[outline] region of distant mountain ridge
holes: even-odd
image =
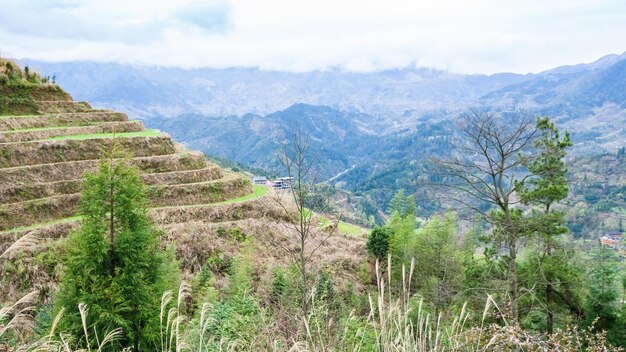
[[[250,113],[264,115],[283,110],[297,103],[330,107],[337,110],[365,113],[382,119],[375,130],[383,133],[398,130],[432,118],[447,118],[473,106],[515,106],[553,115],[557,114],[576,118],[588,115],[607,104],[614,104],[623,109],[626,101],[626,53],[619,55],[608,55],[592,63],[559,67],[536,74],[520,74],[504,73],[489,75],[465,75],[424,68],[408,68],[369,73],[356,73],[337,70],[296,73],[268,71],[246,68],[184,70],[175,68],[144,67],[118,64],[89,62],[48,63],[25,59],[22,63],[29,64],[47,75],[54,76],[76,99],[89,100],[96,106],[111,106],[137,117],[174,117],[185,114],[196,114],[210,116],[243,116]]]
[[[533,114],[551,116],[561,129],[570,131],[575,145],[570,154],[577,156],[613,152],[626,144],[626,53],[619,55],[608,55],[592,63],[559,67],[535,74],[462,75],[427,69],[410,68],[371,73],[355,73],[340,71],[297,73],[274,72],[243,68],[186,70],[84,62],[80,63],[47,63],[24,60],[47,75],[54,76],[78,99],[91,101],[96,106],[110,106],[140,118],[149,126],[168,132],[194,149],[248,165],[278,171],[277,150],[287,142],[290,131],[298,128],[310,134],[312,153],[316,158],[321,179],[328,179],[347,171],[332,181],[357,193],[364,190],[372,200],[370,214],[383,205],[398,188],[414,188],[410,181],[427,174],[427,156],[451,153],[453,132],[451,120],[470,108],[497,110],[524,109]],[[422,204],[429,209],[434,209],[432,204]]]
[[[278,72],[244,68],[187,70],[171,68],[139,67],[128,65],[88,62],[49,63],[23,59],[22,64],[27,64],[47,74],[56,76],[58,82],[80,99],[89,99],[96,106],[100,104],[114,107],[141,116],[171,116],[186,113],[194,113],[213,116],[244,115],[248,113],[265,114],[285,109],[294,104],[301,103],[331,107],[341,110],[356,111],[396,119],[403,116],[415,116],[434,109],[447,108],[463,108],[483,95],[511,84],[531,79],[532,75],[505,74],[485,75],[470,75],[454,74],[436,70],[411,68],[371,73],[356,73],[337,70],[320,72],[294,73]]]

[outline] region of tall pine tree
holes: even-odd
[[[563,236],[567,231],[564,215],[562,211],[555,209],[555,205],[567,197],[568,191],[567,169],[564,160],[566,153],[566,149],[572,145],[568,133],[561,137],[558,128],[546,117],[537,119],[537,129],[540,135],[534,140],[534,145],[537,151],[531,161],[527,165],[531,177],[528,181],[518,185],[519,192],[522,202],[533,207],[533,212],[530,218],[529,226],[537,236],[536,246],[532,249],[536,252],[531,255],[530,272],[535,273],[535,278],[531,284],[538,291],[537,296],[544,308],[546,319],[546,329],[549,334],[553,334],[554,326],[554,318],[557,304],[567,307],[571,311],[581,315],[579,299],[576,288],[578,283],[578,276],[571,260],[571,256],[563,241]]]
[[[83,345],[94,345],[96,336],[85,342],[83,328],[77,307],[81,302],[88,306],[87,326],[89,332],[96,332],[100,339],[108,332],[116,328],[123,328],[123,337],[119,342],[119,346],[133,346],[135,351],[154,349],[158,340],[160,303],[161,294],[169,287],[170,280],[174,278],[174,260],[159,248],[157,232],[148,219],[146,195],[138,171],[131,166],[129,158],[114,158],[122,153],[114,151],[101,160],[98,172],[87,174],[84,179],[79,213],[82,217],[81,228],[70,235],[60,289],[55,301],[58,309],[65,308],[65,315],[61,322],[61,331],[69,332]]]

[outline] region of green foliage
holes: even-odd
[[[617,257],[614,251],[603,245],[599,245],[592,255],[593,265],[589,274],[589,292],[585,306],[585,319],[583,326],[591,326],[598,331],[607,331],[607,337],[611,343],[620,346],[626,346],[626,337],[623,333],[624,321],[624,317],[620,317],[621,309],[619,301],[618,276]]]
[[[228,232],[230,238],[236,241],[240,242],[244,241],[247,237],[245,233],[238,227],[232,227]]]
[[[393,234],[390,238],[389,243],[389,250],[394,263],[393,268],[401,268],[403,264],[408,268],[414,256],[413,249],[416,227],[414,200],[413,196],[406,197],[403,191],[399,191],[394,198],[396,200],[390,210],[393,210],[393,215],[386,225]]]
[[[442,216],[435,216],[417,232],[414,245],[415,267],[415,282],[417,288],[426,301],[433,305],[436,316],[452,303],[462,288],[463,273],[461,262],[460,253],[455,241],[456,227],[456,220],[453,214],[449,213]]]
[[[331,202],[335,193],[335,191],[333,187],[326,183],[321,183],[317,184],[311,185],[309,192],[306,196],[305,203],[311,210],[320,212],[325,213],[330,213],[335,210],[333,205]]]
[[[532,207],[532,213],[526,216],[529,229],[536,235],[535,241],[528,246],[529,252],[525,266],[520,271],[526,270],[527,287],[531,287],[533,294],[528,306],[535,306],[536,300],[543,309],[530,309],[526,321],[535,328],[544,328],[548,333],[553,334],[555,322],[563,328],[568,321],[567,312],[574,312],[577,317],[582,314],[580,289],[582,281],[581,276],[582,269],[573,261],[574,255],[565,245],[563,236],[567,231],[564,212],[553,209],[555,205],[566,198],[569,190],[565,163],[566,149],[572,145],[568,132],[562,139],[556,126],[547,117],[537,119],[537,129],[540,135],[533,142],[537,151],[535,156],[527,164],[530,175],[530,179],[517,185],[522,202]],[[545,315],[545,324],[541,319]]]
[[[215,273],[228,273],[231,268],[232,261],[232,257],[217,248],[216,250],[212,251],[208,257],[206,261],[206,267]]]
[[[272,282],[270,294],[270,299],[272,303],[279,303],[283,297],[286,292],[287,288],[287,281],[285,273],[282,268],[275,268],[272,274]]]
[[[145,192],[137,170],[131,166],[128,159],[115,160],[112,153],[101,161],[98,172],[85,175],[79,212],[82,217],[81,229],[71,234],[68,243],[60,290],[56,298],[57,311],[64,307],[66,312],[60,324],[61,329],[79,340],[83,337],[83,329],[77,307],[80,302],[86,304],[90,311],[86,325],[100,336],[121,326],[125,334],[118,344],[149,349],[158,342],[159,293],[169,288],[174,276],[174,261],[159,248],[157,233],[147,216]],[[82,345],[95,343],[92,341],[82,341]]]
[[[543,118],[539,118],[537,122],[537,129],[540,133],[540,137],[534,140],[534,145],[538,151],[538,155],[527,164],[528,170],[533,177],[525,183],[521,183],[518,188],[523,202],[529,204],[537,204],[549,209],[550,205],[567,197],[568,191],[567,170],[565,166],[564,160],[567,148],[573,145],[567,132],[564,137],[560,137],[559,131],[554,124],[548,117]]]
[[[259,301],[252,291],[252,266],[250,262],[250,250],[245,250],[234,259],[232,273],[229,278],[229,282],[226,289],[227,295],[210,306],[206,323],[206,330],[209,340],[207,344],[210,350],[220,350],[219,345],[230,345],[237,346],[234,350],[252,350],[253,340],[260,334],[263,327],[261,321],[265,318]]]
[[[394,195],[389,204],[388,213],[392,215],[397,213],[401,218],[405,218],[409,216],[415,217],[415,195],[407,196],[406,197],[404,189],[401,189]]]
[[[378,340],[377,342],[376,329],[364,319],[359,317],[351,316],[344,321],[346,339],[343,343],[346,351],[357,351],[370,352],[379,351]]]
[[[330,305],[334,305],[336,297],[335,289],[329,273],[323,269],[319,276],[318,281],[316,285],[315,292],[314,290],[316,299]]]
[[[222,226],[218,226],[216,230],[216,234],[220,237],[224,238],[228,238],[234,240],[238,242],[242,242],[246,240],[247,239],[247,235],[238,227],[233,227],[227,230],[223,227]]]
[[[367,242],[367,249],[370,254],[381,261],[383,261],[387,256],[389,248],[389,241],[392,234],[392,230],[388,227],[380,227],[376,226],[370,234],[369,234]]]

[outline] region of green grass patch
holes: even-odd
[[[143,137],[160,136],[162,135],[161,131],[152,129],[148,129],[143,131],[137,132],[113,133],[80,134],[55,137],[51,138],[42,140],[44,141],[71,140],[85,140],[89,139],[110,138],[120,138]]]
[[[338,229],[339,233],[346,235],[350,235],[355,236],[359,235],[364,232],[366,232],[365,229],[361,228],[357,226],[343,221],[339,221],[338,225]],[[332,225],[331,221],[327,218],[318,214],[319,221],[318,226],[322,229]]]
[[[355,225],[341,221],[340,221],[338,225],[338,228],[341,233],[349,235],[358,235],[362,233],[363,231],[361,228]]]
[[[269,191],[269,187],[257,185],[253,185],[253,192],[249,194],[240,197],[227,200],[219,202],[212,203],[198,204],[187,205],[177,206],[171,206],[155,207],[160,209],[165,208],[190,208],[206,206],[214,206],[228,204],[239,203],[244,202],[258,198],[262,197]]]
[[[257,185],[253,185],[253,193],[239,197],[216,203],[211,203],[211,205],[219,205],[236,203],[243,202],[255,199],[261,197],[265,196],[269,191],[269,187],[265,186]]]

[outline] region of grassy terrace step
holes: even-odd
[[[182,184],[203,182],[220,179],[224,176],[222,169],[213,164],[201,169],[180,170],[169,172],[143,174],[142,178],[145,184],[150,185],[165,185]]]
[[[79,217],[73,217],[71,218],[63,219],[38,226],[17,228],[9,232],[0,232],[0,253],[4,252],[6,249],[16,241],[25,235],[28,234],[38,239],[45,239],[47,240],[61,238],[67,236],[71,230],[79,229]]]
[[[149,129],[145,129],[137,132],[123,132],[101,133],[82,134],[70,135],[64,135],[45,139],[44,141],[76,140],[108,139],[121,138],[144,137],[153,137],[164,136],[159,130]]]
[[[13,185],[37,183],[47,183],[65,179],[80,179],[85,172],[95,170],[99,161],[97,160],[82,160],[80,161],[74,161],[14,167],[10,168],[0,169],[0,184]],[[166,173],[180,171],[186,171],[202,169],[208,166],[203,154],[196,152],[189,152],[155,156],[139,157],[133,159],[133,164],[145,173]],[[215,168],[214,164],[211,167]]]
[[[87,126],[57,127],[34,128],[4,132],[0,132],[0,143],[10,143],[31,141],[38,140],[42,140],[69,135],[73,135],[107,133],[116,133],[139,132],[143,131],[144,127],[142,121],[121,121],[119,122],[109,122],[91,123]]]
[[[0,207],[0,231],[16,227],[25,226],[32,224],[52,221],[58,219],[70,217],[74,215],[74,211],[79,201],[80,197],[80,193],[73,193],[75,194],[57,196],[17,203],[6,204]]]
[[[86,112],[92,109],[90,105],[86,102],[64,101],[37,101],[38,111],[41,113],[55,113],[78,112]]]
[[[108,138],[92,138],[94,139],[76,140],[69,139],[56,141],[41,141],[0,144],[0,168],[28,165],[32,165],[82,160],[98,159],[103,151],[111,147],[112,140]],[[172,154],[176,152],[176,147],[173,141],[168,136],[154,136],[150,137],[118,134],[116,140],[126,150],[131,150],[136,157]]]
[[[252,188],[248,179],[241,175],[232,174],[221,179],[204,182],[176,185],[154,186],[148,187],[149,206],[154,207],[169,205],[187,205],[213,203],[245,195],[252,192]],[[24,226],[35,223],[51,221],[57,219],[73,216],[80,199],[80,193],[72,193],[26,201],[0,205],[0,231],[15,227]]]
[[[271,206],[272,202],[260,202],[259,199],[267,194],[269,190],[267,187],[255,185],[252,193],[223,202],[204,204],[191,207],[183,207],[177,206],[150,208],[148,213],[152,220],[161,225],[189,221],[205,221],[216,222],[231,221],[248,218],[261,218],[268,215],[276,216],[279,218],[284,216],[280,209]],[[10,242],[32,231],[38,231],[42,229],[55,228],[65,229],[69,227],[63,224],[74,224],[70,227],[74,228],[80,218],[76,216],[55,219],[50,221],[0,230],[0,243],[4,242],[7,237]],[[60,237],[63,235],[57,235],[54,237]]]
[[[0,117],[0,131],[7,131],[20,130],[32,128],[61,127],[78,126],[84,126],[101,122],[129,121],[127,115],[123,113],[108,111],[91,111],[87,112],[54,114],[39,115]]]
[[[82,179],[78,178],[59,181],[42,183],[10,184],[0,186],[0,204],[15,203],[44,198],[77,193],[81,191]],[[203,169],[150,174],[141,174],[142,178],[147,185],[167,185],[182,184],[204,182],[218,179],[222,177],[221,169],[215,166],[211,166]]]
[[[76,179],[72,180],[66,180],[47,183],[8,185],[0,187],[0,204],[16,203],[43,198],[55,197],[57,196],[71,194],[80,192],[82,180],[80,179]]]
[[[242,202],[209,204],[185,207],[174,206],[150,209],[149,215],[157,224],[164,225],[176,223],[183,223],[195,221],[214,222],[231,221],[249,218],[254,218],[259,219],[267,217],[276,221],[282,220],[287,221],[289,220],[282,209],[278,208],[272,201],[264,201],[256,197]]]
[[[219,202],[245,195],[253,191],[250,182],[247,177],[239,174],[230,174],[220,179],[203,182],[173,185],[153,186],[148,188],[148,193],[150,200],[150,205],[154,207],[165,206],[177,206],[203,204]]]

